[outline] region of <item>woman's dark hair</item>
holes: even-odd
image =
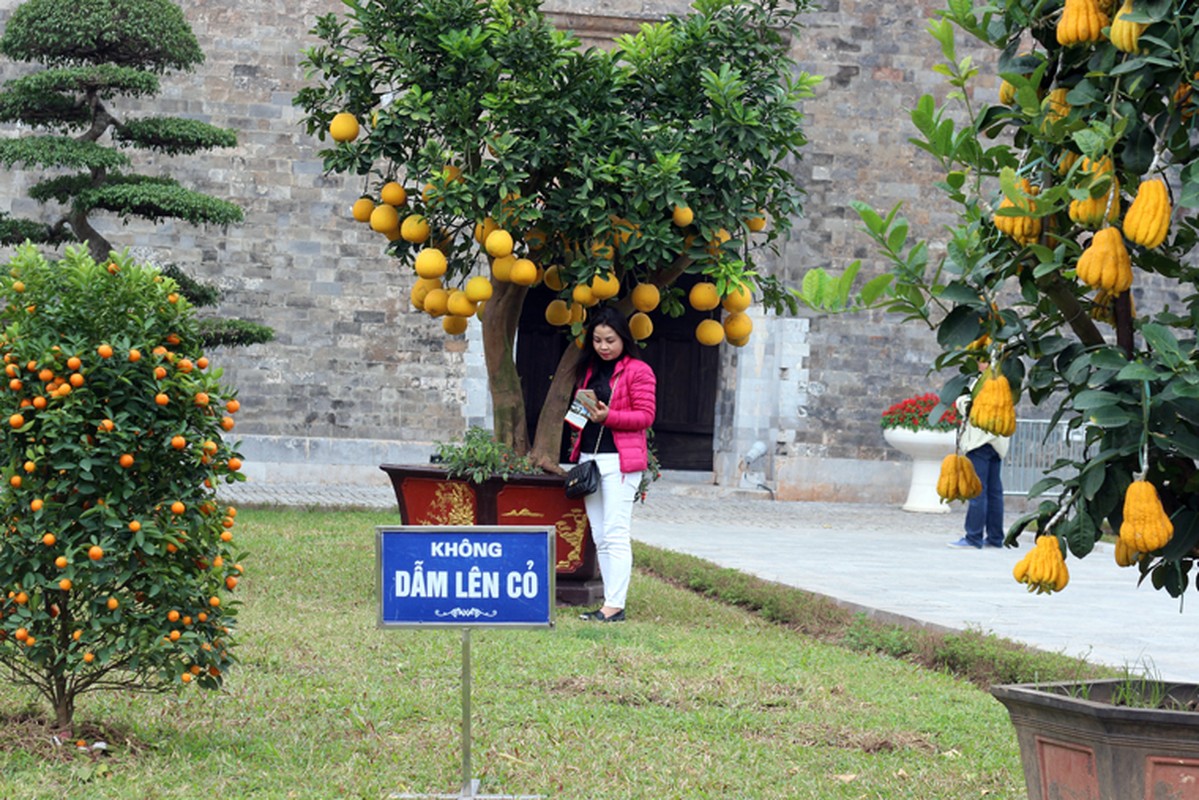
[[[601,306],[590,311],[588,322],[584,336],[584,358],[580,359],[576,369],[576,381],[581,379],[598,358],[592,345],[592,339],[595,328],[602,325],[611,328],[623,342],[623,354],[635,359],[640,359],[640,349],[631,332],[627,318],[613,306]]]

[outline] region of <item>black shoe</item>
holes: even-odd
[[[601,622],[621,622],[625,621],[625,611],[622,609],[609,615],[603,615],[602,608],[594,611],[584,613],[579,616],[581,620]]]

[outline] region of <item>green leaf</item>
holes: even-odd
[[[960,348],[975,340],[984,333],[982,318],[978,309],[968,305],[958,305],[953,308],[938,327],[937,336],[938,343],[945,349]]]
[[[1162,377],[1166,374],[1155,369],[1151,366],[1140,362],[1131,362],[1117,373],[1116,378],[1123,381],[1142,381],[1146,380],[1153,381]]]

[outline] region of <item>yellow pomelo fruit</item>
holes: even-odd
[[[422,244],[428,240],[430,233],[430,227],[426,219],[421,214],[410,214],[404,219],[400,229],[402,238],[406,241],[417,244]]]
[[[492,266],[492,274],[495,280],[502,282],[511,282],[511,271],[517,259],[512,254],[493,259]]]
[[[714,346],[718,345],[723,341],[725,336],[723,327],[720,323],[714,320],[708,319],[700,322],[695,331],[695,337],[702,344],[706,346]]]
[[[538,227],[534,227],[525,233],[524,238],[531,250],[538,250],[544,248],[548,240],[548,235],[544,229]]]
[[[447,184],[453,182],[461,180],[461,175],[462,173],[460,168],[452,164],[446,164],[443,171],[446,175],[446,180]]]
[[[701,282],[694,285],[690,291],[689,296],[689,303],[695,309],[701,311],[708,311],[714,309],[720,304],[720,297],[714,284],[710,282]]]
[[[425,312],[434,317],[439,317],[446,313],[449,294],[444,288],[436,288],[431,290],[426,294],[423,306]]]
[[[685,227],[691,224],[694,218],[694,213],[689,207],[683,206],[677,206],[673,208],[672,217],[673,224],[679,227]]]
[[[579,284],[574,287],[572,291],[572,298],[575,302],[585,306],[591,306],[598,302],[589,286],[583,284]]]
[[[398,240],[402,237],[398,228],[386,231],[383,235],[386,237],[389,242],[393,242]]]
[[[731,239],[731,235],[727,229],[722,228],[717,231],[714,239],[709,241],[707,249],[710,254],[716,254],[724,243]]]
[[[403,186],[396,182],[392,181],[383,185],[380,191],[380,197],[383,202],[397,207],[407,204],[407,193]]]
[[[352,207],[351,212],[354,219],[359,222],[368,223],[375,206],[374,202],[370,198],[362,197],[355,201]]]
[[[436,248],[423,248],[417,255],[415,261],[415,269],[420,278],[437,278],[445,274],[447,267],[446,255]]]
[[[742,312],[735,312],[729,314],[724,320],[723,325],[725,336],[730,340],[747,338],[752,331],[753,326],[752,321],[748,315]]]
[[[585,322],[587,315],[586,308],[584,305],[574,301],[570,306],[570,317],[569,322],[572,324]]]
[[[566,286],[561,277],[561,267],[554,265],[545,270],[544,279],[545,286],[555,292],[560,291]]]
[[[498,229],[497,223],[490,217],[486,217],[484,220],[476,224],[474,234],[475,239],[480,245],[484,244],[488,236],[493,232]]]
[[[597,274],[592,280],[590,284],[590,288],[593,296],[598,300],[605,300],[614,296],[619,293],[620,287],[620,282],[614,273],[609,272],[602,276]]]
[[[633,305],[638,311],[645,312],[650,312],[657,308],[660,302],[660,290],[656,285],[644,283],[637,284],[632,292],[632,301]]]
[[[525,286],[532,286],[537,282],[538,274],[536,264],[528,259],[517,259],[513,264],[510,271],[510,281],[516,285]]]
[[[731,290],[722,300],[721,304],[726,311],[733,312],[743,312],[748,309],[752,303],[753,297],[747,285],[743,284]]]
[[[465,289],[466,296],[473,302],[477,303],[490,299],[493,293],[493,287],[491,281],[487,278],[483,276],[474,276],[467,283]]]
[[[470,300],[465,291],[459,290],[455,290],[450,293],[447,302],[447,313],[454,316],[466,318],[474,315],[476,311],[476,305],[474,301]]]
[[[417,281],[410,290],[410,300],[413,306],[417,310],[424,310],[424,301],[431,288],[421,282],[423,279]]]
[[[613,247],[608,243],[601,241],[592,242],[591,249],[592,256],[603,261],[611,261],[614,255]]]
[[[442,323],[443,330],[450,335],[459,335],[464,334],[468,326],[468,322],[466,318],[452,315],[448,315],[443,318]]]
[[[399,218],[398,213],[394,207],[387,204],[380,204],[372,210],[369,220],[372,229],[378,232],[383,233],[399,229]]]
[[[750,337],[748,336],[738,339],[727,339],[728,344],[734,347],[744,347],[749,341]]]
[[[347,112],[342,112],[335,115],[330,123],[329,134],[333,140],[339,142],[349,142],[357,138],[360,130],[359,122],[355,116]]]
[[[757,216],[752,217],[746,220],[746,227],[752,232],[762,232],[767,226],[767,222],[763,213],[759,212]]]
[[[634,338],[639,341],[647,338],[653,333],[653,325],[651,320],[648,315],[642,312],[638,312],[629,317],[629,324],[630,330]]]
[[[485,241],[485,248],[487,253],[494,258],[499,258],[511,254],[513,250],[513,241],[512,237],[508,232],[501,229],[497,229],[488,235]]]
[[[550,325],[557,326],[563,326],[567,324],[571,321],[571,313],[570,309],[565,301],[561,299],[555,299],[548,304],[545,311],[545,319]]]

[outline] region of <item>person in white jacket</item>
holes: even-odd
[[[987,432],[970,423],[968,413],[971,393],[965,393],[956,400],[955,406],[962,420],[962,430],[960,438],[960,449],[970,460],[981,482],[983,492],[969,501],[965,521],[965,536],[948,545],[953,548],[969,549],[1002,548],[1004,538],[1004,501],[1001,474],[1001,462],[1008,452],[1010,439]],[[988,365],[980,362],[980,373]]]

